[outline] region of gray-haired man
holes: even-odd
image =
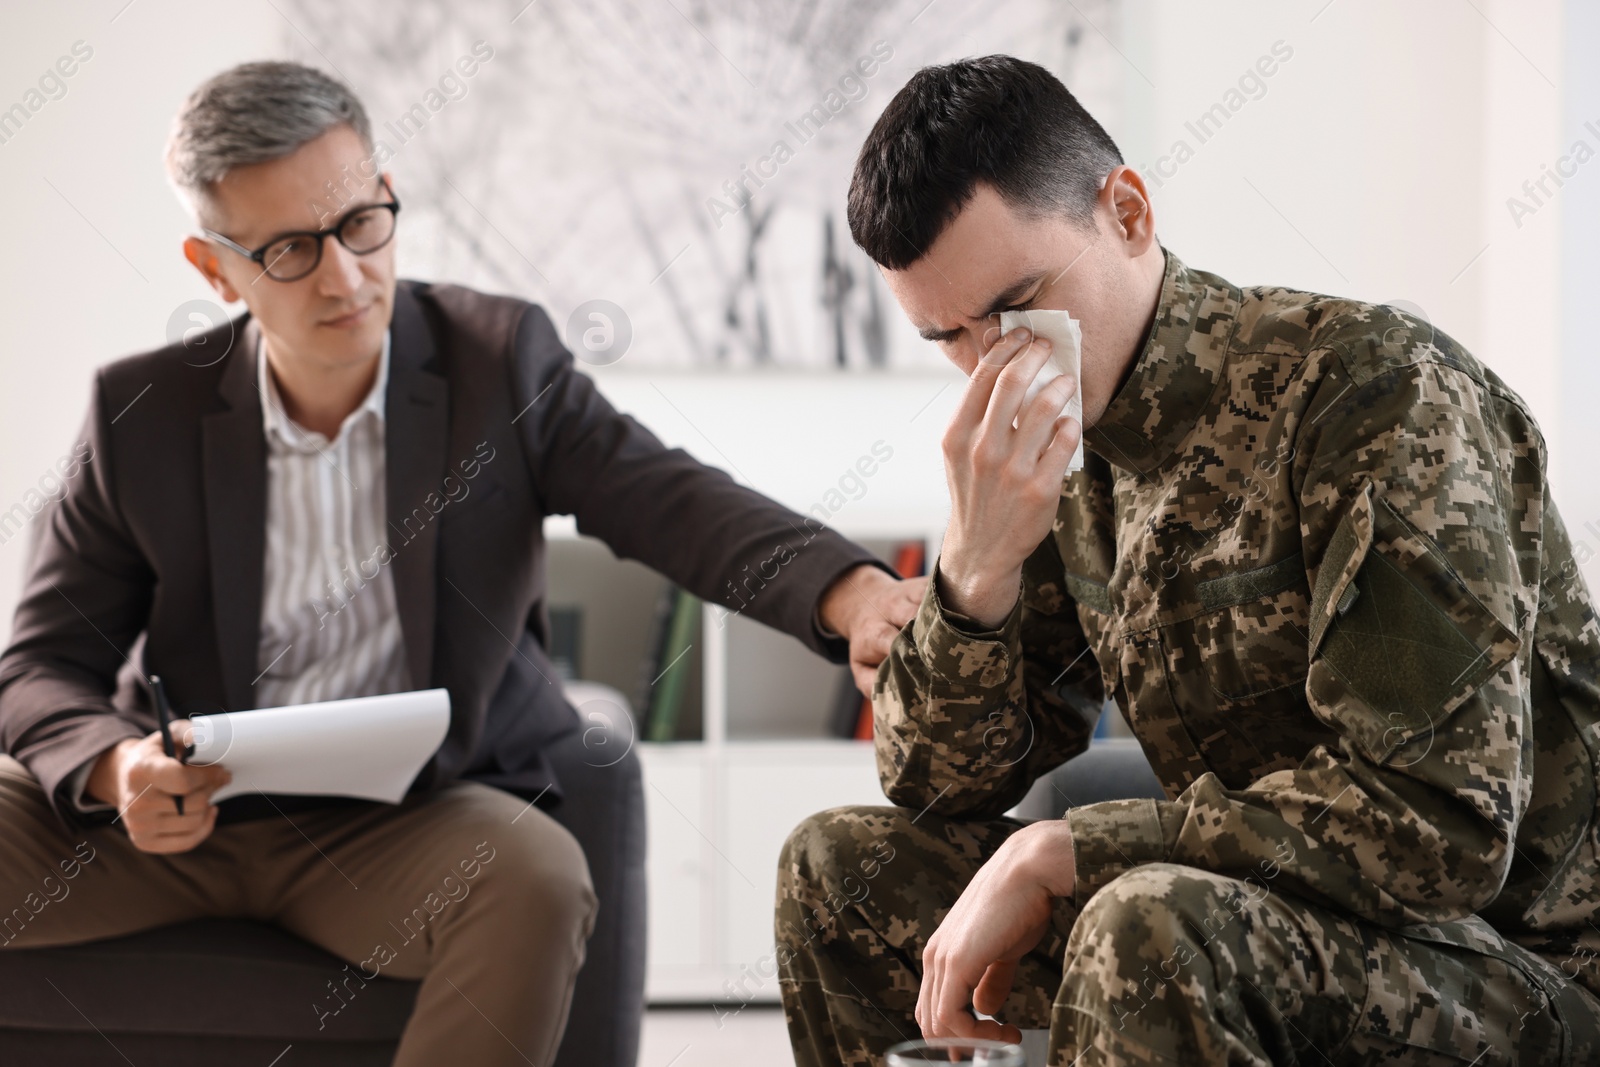
[[[225,72],[198,89],[179,115],[168,151],[169,170],[203,230],[184,241],[185,255],[225,300],[245,300],[250,316],[191,342],[118,361],[98,372],[84,432],[90,455],[43,531],[0,676],[0,799],[0,901],[22,900],[82,840],[70,903],[0,922],[8,948],[89,941],[204,915],[242,915],[276,923],[350,961],[362,974],[423,979],[396,1064],[548,1064],[555,1057],[597,906],[584,854],[572,835],[543,810],[562,796],[543,751],[577,727],[545,654],[544,515],[575,514],[580,528],[706,599],[733,605],[869,675],[920,597],[860,549],[661,443],[606,402],[573,365],[544,310],[522,301],[394,278],[396,185],[379,167],[362,105],[340,83],[295,64],[253,63]],[[256,794],[210,803],[227,767],[192,767],[164,755],[143,683],[159,672],[178,711],[233,710],[434,687],[449,689],[453,716],[447,738],[401,805]]]

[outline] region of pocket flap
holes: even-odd
[[[1336,533],[1317,578],[1312,607],[1312,653],[1308,689],[1315,712],[1358,743],[1370,759],[1383,763],[1401,746],[1437,727],[1518,651],[1521,642],[1472,592],[1435,544],[1380,497],[1376,497],[1369,482]]]
[[[1329,625],[1341,609],[1348,610],[1351,605],[1354,578],[1372,543],[1375,485],[1369,479],[1354,498],[1349,509],[1335,530],[1320,562],[1312,595],[1309,625],[1310,657],[1314,659],[1318,653]]]

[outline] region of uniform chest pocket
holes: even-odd
[[[1330,538],[1317,578],[1310,630],[1314,661],[1307,685],[1318,714],[1355,743],[1369,760],[1406,766],[1427,756],[1444,721],[1520,651],[1521,641],[1476,596],[1434,542],[1395,509],[1368,483],[1352,502]],[[1481,724],[1473,729],[1503,730]],[[1397,757],[1397,750],[1419,743]]]
[[[1311,598],[1299,552],[1264,567],[1221,576],[1199,583],[1194,589],[1194,613],[1161,628],[1172,702],[1205,766],[1231,788],[1242,788],[1265,773],[1298,766],[1307,750],[1329,732],[1311,715],[1305,689],[1309,658],[1307,629]]]
[[[1308,664],[1310,593],[1299,552],[1264,567],[1210,579],[1195,586],[1200,613],[1192,621],[1193,638],[1202,659],[1209,686],[1219,701],[1234,703],[1253,700],[1288,687],[1304,687]]]

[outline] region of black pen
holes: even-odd
[[[154,697],[159,728],[162,736],[165,756],[176,758],[176,752],[170,729],[171,714],[163,684],[159,676],[152,675],[150,679]],[[182,795],[176,795],[175,800],[178,814],[184,814],[184,804]]]

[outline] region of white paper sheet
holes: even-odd
[[[1030,385],[1025,396],[1025,402],[1032,400],[1042,388],[1065,372],[1081,384],[1081,325],[1065,310],[1030,310],[1001,312],[1000,323],[1002,331],[1007,332],[1018,326],[1027,327],[1035,336],[1047,338],[1052,346],[1051,356]],[[1075,389],[1061,412],[1076,419],[1080,426],[1080,438],[1067,469],[1068,473],[1083,469],[1082,406],[1079,391]]]
[[[436,689],[192,717],[194,753],[186,761],[197,765],[220,763],[233,773],[233,780],[212,794],[213,802],[257,790],[268,793],[348,796],[397,804],[446,735],[450,719],[448,690]]]

